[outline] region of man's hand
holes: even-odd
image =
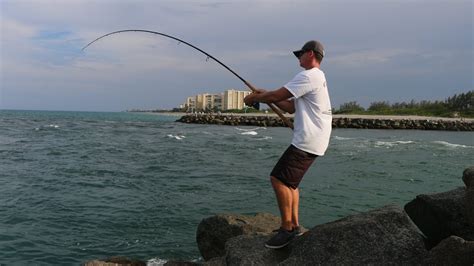
[[[266,92],[266,90],[264,89],[258,89],[256,88],[252,93],[244,98],[244,103],[248,106],[253,106],[253,105],[256,101],[254,99],[256,94],[258,94]]]
[[[248,95],[244,98],[244,102],[247,106],[251,106],[253,105],[255,101],[254,102],[254,98],[257,93],[254,92]]]

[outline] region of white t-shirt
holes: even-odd
[[[313,68],[312,69],[303,71],[299,73],[289,82],[284,87],[294,96],[295,106],[294,129],[292,142],[291,144],[301,150],[320,156],[323,156],[329,144],[330,135],[332,130],[332,116],[330,100],[327,87],[325,75],[319,68]]]

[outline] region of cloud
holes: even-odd
[[[3,18],[0,25],[2,42],[8,42],[21,40],[33,37],[37,32],[37,28],[32,25],[27,24],[11,19],[7,18]]]
[[[407,57],[420,53],[415,50],[410,50],[394,48],[374,48],[376,49],[367,50],[355,51],[347,53],[338,54],[334,56],[329,57],[327,61],[332,64],[339,67],[359,68],[364,67],[372,67],[376,65],[385,64],[394,60],[401,57]]]
[[[472,89],[472,63],[473,59],[472,28],[472,4],[468,1],[320,1],[242,1],[148,1],[144,0],[64,1],[43,0],[33,1],[2,0],[1,4],[1,77],[2,105],[11,108],[28,106],[27,98],[18,93],[42,95],[30,108],[46,108],[66,101],[74,109],[95,109],[101,101],[105,109],[116,110],[121,103],[125,107],[142,101],[150,106],[155,98],[156,104],[173,106],[182,102],[178,99],[189,93],[221,90],[229,87],[244,88],[243,84],[223,68],[198,52],[175,41],[147,34],[130,33],[111,36],[96,43],[84,52],[80,50],[88,42],[106,33],[121,29],[148,29],[175,35],[207,51],[257,86],[271,88],[280,86],[301,69],[291,51],[301,47],[308,39],[318,38],[325,44],[327,55],[322,65],[328,77],[334,104],[347,99],[393,98],[395,93],[410,98],[416,90],[420,95],[449,96],[449,87]],[[94,106],[88,104],[93,94],[100,98]],[[110,90],[116,93],[111,99]],[[135,100],[129,103],[132,93]]]

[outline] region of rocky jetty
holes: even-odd
[[[280,219],[270,214],[260,213],[255,216],[236,215],[234,214],[230,215],[222,214],[207,218],[202,221],[197,228],[196,239],[200,252],[204,260],[207,260],[225,255],[225,243],[230,239],[236,236],[243,235],[268,235],[272,233],[272,230],[280,226]]]
[[[463,179],[466,186],[442,193],[420,195],[405,205],[404,209],[394,205],[390,205],[366,212],[357,214],[332,222],[313,227],[286,247],[279,250],[272,250],[264,247],[265,241],[271,237],[271,232],[258,229],[272,224],[278,229],[278,217],[273,217],[269,214],[258,214],[254,217],[245,217],[236,214],[218,215],[204,219],[198,227],[197,238],[198,245],[205,261],[203,265],[349,265],[474,265],[474,229],[472,216],[474,208],[474,166],[464,170]],[[231,237],[224,231],[241,232],[241,234]],[[221,228],[203,231],[204,228],[211,228],[219,223]],[[212,255],[207,249],[203,247],[212,247]],[[257,220],[257,216],[266,218]],[[219,243],[219,245],[213,245],[209,243]]]
[[[261,213],[254,216],[235,214],[221,214],[203,219],[197,229],[196,240],[204,262],[169,261],[165,265],[183,266],[188,265],[222,266],[243,265],[467,265],[472,266],[474,261],[474,167],[469,167],[462,173],[465,186],[441,193],[420,195],[405,205],[403,209],[393,204],[313,227],[285,247],[277,250],[264,248],[264,243],[275,233],[271,231],[279,227],[279,218],[273,215]],[[94,261],[85,265],[111,265],[109,261]],[[113,265],[139,265],[131,262]]]
[[[351,117],[333,116],[332,124],[333,128],[349,128],[372,129],[406,129],[429,130],[464,131],[474,131],[474,119],[452,119],[430,118],[424,118],[418,117],[414,118],[406,117],[392,117],[388,118],[378,117]],[[228,114],[224,115],[214,114],[191,114],[182,116],[177,122],[201,124],[206,124],[227,125],[236,126],[240,125],[270,127],[284,127],[286,126],[279,117],[272,115],[240,115]],[[292,122],[293,118],[289,117]]]

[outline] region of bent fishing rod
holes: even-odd
[[[166,34],[154,31],[134,29],[129,30],[121,30],[112,32],[99,37],[89,43],[80,50],[84,51],[88,47],[97,41],[108,36],[115,34],[127,32],[138,32],[149,33],[159,35],[168,38],[176,40],[180,43],[183,43],[196,50],[197,50],[207,56],[207,59],[211,58],[212,59],[219,64],[229,71],[242,81],[252,92],[258,92],[254,86],[244,79],[229,67],[208,53],[197,47],[185,41],[173,36]],[[273,103],[268,103],[269,107],[280,117],[287,126],[293,129],[293,125],[291,121],[281,113],[281,112]]]

